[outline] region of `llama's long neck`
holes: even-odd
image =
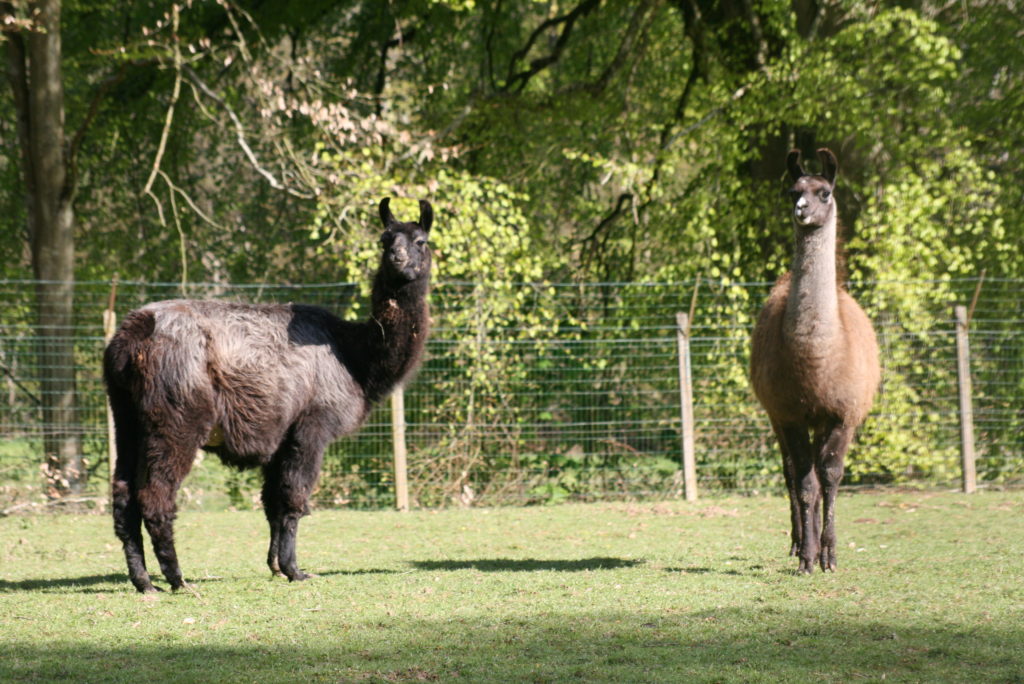
[[[813,356],[825,356],[829,354],[833,343],[840,334],[837,281],[836,254],[837,225],[834,211],[826,225],[810,230],[796,227],[796,245],[790,290],[785,315],[785,329],[787,336],[795,346]]]
[[[372,297],[371,318],[363,324],[366,337],[366,350],[364,374],[360,381],[367,399],[373,403],[386,395],[412,371],[421,357],[429,330],[429,307],[427,301],[429,283],[427,278],[398,283],[389,283],[379,272],[375,279]]]

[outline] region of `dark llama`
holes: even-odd
[[[817,151],[822,167],[822,175],[808,175],[801,167],[799,150],[790,151],[786,162],[793,185],[787,192],[794,205],[795,253],[792,269],[776,282],[758,319],[752,337],[751,376],[754,392],[767,412],[781,450],[791,513],[791,555],[799,555],[799,573],[812,573],[817,560],[824,572],[836,570],[835,502],[844,467],[844,459],[856,429],[865,421],[880,381],[877,341],[870,320],[840,282],[837,260],[842,264],[842,251],[837,249],[838,219],[833,191],[838,167],[836,156],[824,147]]]
[[[427,241],[433,218],[431,204],[421,200],[419,221],[410,224],[396,221],[385,198],[379,204],[382,256],[373,282],[370,320],[360,322],[344,321],[322,308],[293,304],[246,304],[191,300],[160,301],[130,312],[104,352],[104,376],[115,423],[117,459],[113,483],[114,531],[123,544],[130,580],[141,593],[155,591],[145,563],[141,526],[144,522],[164,576],[175,591],[185,586],[174,545],[173,526],[176,516],[176,495],[200,448],[218,455],[224,463],[240,468],[261,468],[263,477],[262,501],[271,532],[267,561],[271,571],[292,581],[308,579],[295,560],[298,520],[308,513],[308,500],[319,475],[324,449],[332,440],[357,430],[373,405],[412,374],[422,356],[429,329],[428,295],[432,256]]]

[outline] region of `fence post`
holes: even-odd
[[[689,343],[690,327],[690,316],[686,313],[679,311],[676,315],[677,331],[678,365],[680,392],[684,494],[686,501],[697,501],[697,484],[694,447],[694,429],[692,395],[692,379]]]
[[[404,405],[404,390],[403,386],[398,386],[391,395],[391,409],[393,449],[396,507],[399,511],[405,512],[409,510],[408,481],[407,472],[406,428]]]
[[[956,331],[957,365],[961,443],[962,481],[963,492],[968,494],[976,492],[976,479],[975,450],[973,427],[972,392],[971,383],[967,308],[962,305],[955,305],[954,312]]]
[[[116,272],[112,279],[107,308],[103,311],[102,316],[105,345],[109,343],[116,331],[116,320],[115,305],[118,276]],[[109,401],[105,401],[108,441],[108,462],[110,483],[113,483],[117,456],[114,423],[113,416]]]

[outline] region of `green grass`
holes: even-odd
[[[0,519],[0,681],[189,682],[493,681],[498,682],[995,681],[1024,682],[1024,492],[974,494],[888,492],[847,494],[839,500],[840,572],[797,577],[788,550],[788,508],[782,498],[728,498],[686,503],[568,505],[543,508],[398,513],[321,511],[303,521],[298,545],[302,566],[320,576],[299,585],[271,578],[263,562],[267,535],[260,512],[185,512],[178,522],[179,556],[198,593],[137,595],[127,581],[120,549],[107,516],[31,516]]]

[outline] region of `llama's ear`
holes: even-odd
[[[383,198],[379,205],[379,212],[380,218],[384,226],[387,227],[396,222],[389,208],[389,202],[390,198]]]
[[[795,182],[802,176],[806,175],[801,167],[799,162],[801,155],[800,151],[797,149],[793,149],[788,154],[786,162],[788,171],[793,182]]]
[[[821,163],[822,171],[822,175],[827,179],[829,183],[833,185],[838,172],[838,162],[836,157],[830,149],[826,148],[821,148],[817,150],[817,154]]]
[[[420,217],[418,222],[420,226],[425,232],[429,233],[433,219],[433,213],[432,208],[429,202],[425,200],[419,200],[420,212]]]

